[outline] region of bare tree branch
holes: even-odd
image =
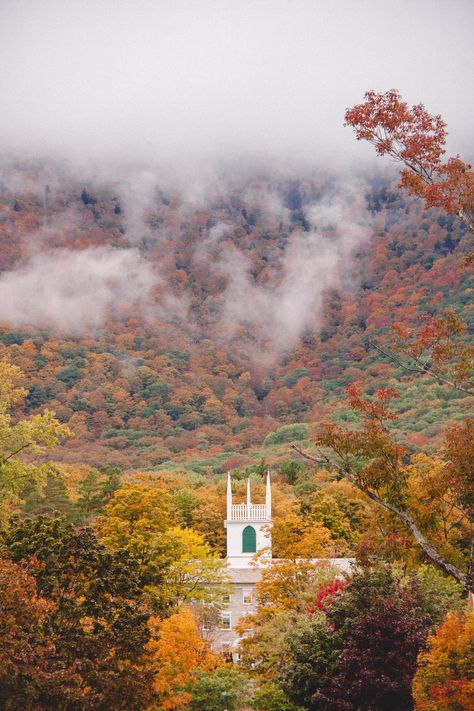
[[[313,456],[308,453],[301,450],[298,446],[293,443],[292,445],[291,443],[291,448],[293,449],[299,454],[310,461],[313,461],[317,463],[325,463],[326,461],[325,459],[321,457],[317,457]]]
[[[2,461],[5,462],[9,460],[23,450],[29,447],[33,446],[34,442],[27,442],[14,451],[9,454],[8,456],[4,457]]]
[[[381,354],[393,361],[407,372],[415,372],[427,375],[442,382],[447,385],[468,395],[474,395],[474,389],[470,388],[465,388],[449,380],[438,373],[425,366],[416,364],[409,365],[404,363],[401,359],[391,352],[388,352],[379,347],[375,342],[371,342],[371,346]]]
[[[413,519],[410,513],[396,507],[383,499],[373,492],[362,485],[358,482],[350,478],[351,483],[371,500],[395,515],[402,521],[411,532],[417,543],[426,555],[440,568],[453,577],[467,589],[472,594],[474,594],[474,585],[469,585],[468,576],[455,566],[444,559],[429,542],[419,529]]]

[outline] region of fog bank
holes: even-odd
[[[361,160],[372,156],[369,147],[354,142],[351,130],[342,127],[345,108],[360,100],[367,88],[383,91],[396,87],[409,102],[423,101],[431,113],[441,112],[448,122],[453,152],[468,150],[472,136],[471,117],[474,112],[474,93],[465,90],[472,84],[474,4],[468,0],[282,0],[41,0],[3,0],[0,6],[0,149],[70,158],[83,162],[142,162],[195,173],[222,159],[240,164],[253,158],[310,165],[319,160]]]

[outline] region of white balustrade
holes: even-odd
[[[241,521],[245,520],[256,521],[267,520],[266,508],[265,504],[250,504],[250,506],[246,504],[233,504],[231,508],[231,520],[236,521]]]

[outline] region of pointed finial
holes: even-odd
[[[265,505],[266,507],[266,515],[267,519],[271,519],[272,500],[271,489],[270,471],[267,470],[266,493]]]
[[[229,470],[227,477],[227,520],[231,520],[232,516],[232,493],[231,474]]]

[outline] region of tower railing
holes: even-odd
[[[231,507],[231,520],[236,521],[241,521],[245,520],[256,521],[267,520],[268,518],[265,504],[233,504]]]

